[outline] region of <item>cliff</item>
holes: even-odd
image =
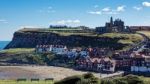
[[[80,46],[84,46],[86,47],[90,46],[97,47],[95,46],[100,47],[110,47],[116,49],[121,49],[127,45],[129,44],[125,44],[118,42],[121,40],[126,40],[130,39],[128,38],[123,35],[119,37],[115,36],[117,37],[110,38],[109,36],[105,36],[93,34],[85,33],[87,34],[79,33],[81,34],[75,33],[66,33],[65,31],[65,36],[63,31],[63,33],[61,32],[54,32],[38,30],[31,29],[31,30],[29,29],[27,30],[20,30],[15,32],[12,40],[5,48],[5,49],[14,48],[32,48],[36,47],[36,45],[44,44],[48,45],[46,44],[57,44],[66,45],[70,47]]]

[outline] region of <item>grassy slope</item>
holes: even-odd
[[[11,49],[1,50],[0,53],[3,53],[14,54],[27,53],[33,52],[35,49],[31,48],[14,48],[16,49]]]
[[[141,35],[135,34],[128,34],[116,33],[112,33],[98,34],[100,35],[93,33],[76,33],[62,32],[53,32],[63,36],[76,35],[84,36],[97,37],[102,37],[115,38],[120,38],[120,40],[117,42],[124,44],[133,44],[138,42],[144,39],[143,38]],[[124,38],[126,39],[121,39],[123,38]]]
[[[136,32],[144,34],[150,38],[150,31],[138,31]]]
[[[11,49],[0,51],[0,61],[1,61],[13,64],[14,63],[16,63],[23,64],[21,63],[26,64],[32,64],[43,65],[47,64],[48,65],[53,65],[54,63],[58,65],[59,66],[67,67],[71,67],[73,62],[75,62],[69,59],[67,59],[63,57],[57,56],[53,53],[36,53],[35,54],[34,49],[30,48],[32,49],[25,48],[21,49],[23,48],[14,48],[12,49]],[[68,60],[68,62],[64,62],[67,60]]]
[[[36,57],[34,58],[38,57],[38,55],[34,55],[34,50],[36,49],[30,48],[13,48],[11,49],[1,50],[0,53],[0,61],[7,61],[17,59],[18,60],[22,60],[26,62],[28,62],[28,59],[26,58],[31,57]]]
[[[115,38],[121,38],[119,41],[119,43],[126,44],[133,44],[138,42],[144,39],[143,38],[141,35],[135,34],[131,34],[117,33],[109,33],[101,34],[97,34],[90,32],[82,33],[78,32],[80,33],[68,32],[53,32],[58,34],[61,35],[65,36],[74,35],[88,36],[97,37],[102,37]],[[124,38],[126,39],[121,39]]]
[[[99,37],[103,37],[116,38],[126,38],[124,39],[120,39],[119,42],[125,44],[132,44],[140,41],[144,39],[143,38],[141,35],[135,34],[129,34],[115,33],[104,33],[106,34],[99,35]]]

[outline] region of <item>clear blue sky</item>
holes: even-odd
[[[0,29],[1,27],[0,34],[0,40],[11,40],[14,32],[19,29],[23,27],[47,27],[51,24],[57,24],[64,25],[64,24],[72,26],[84,25],[90,27],[103,26],[106,21],[108,21],[111,16],[115,18],[120,18],[125,21],[126,26],[127,25],[150,25],[150,0],[0,0]]]

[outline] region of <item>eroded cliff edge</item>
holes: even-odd
[[[130,44],[126,44],[119,42],[120,40],[124,41],[129,39],[130,38],[132,39],[132,37],[126,37],[124,35],[122,36],[117,37],[119,36],[115,36],[112,38],[107,36],[95,35],[97,34],[93,35],[83,35],[77,34],[63,35],[59,33],[61,32],[54,33],[56,32],[42,31],[35,31],[31,30],[25,31],[20,31],[20,30],[15,32],[12,40],[5,48],[5,49],[14,48],[34,48],[37,46],[35,45],[46,44],[44,45],[51,44],[57,44],[66,45],[70,47],[78,47],[76,46],[86,47],[90,46],[95,47],[106,47],[104,48],[108,47],[116,49],[121,49],[126,46]],[[136,43],[141,40],[137,40],[137,42],[135,41]],[[134,38],[136,38],[135,36]]]

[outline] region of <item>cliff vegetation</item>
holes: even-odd
[[[125,33],[111,33],[99,34],[95,33],[95,31],[91,29],[72,28],[55,29],[51,28],[35,29],[26,28],[19,30],[15,32],[12,40],[5,48],[5,49],[14,48],[35,48],[36,45],[47,44],[45,45],[54,44],[66,45],[69,47],[78,47],[76,46],[83,47],[90,47],[88,46],[95,47],[105,47],[114,48],[115,50],[119,50],[126,49],[124,48],[131,46],[129,45],[135,44],[143,40],[143,37],[137,34]]]

